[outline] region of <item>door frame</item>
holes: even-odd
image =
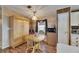
[[[65,8],[64,8],[57,10],[57,43],[58,41],[58,14],[59,14],[67,12],[69,13],[69,29],[68,27],[69,31],[69,35],[68,40],[68,44],[71,45],[71,16],[70,18],[71,14],[70,16],[71,12],[71,8],[69,7]]]
[[[38,22],[42,21],[46,22],[45,33],[46,36],[47,34],[47,26],[48,28],[47,23],[47,19],[43,20],[37,20],[36,23],[36,32],[38,32]]]

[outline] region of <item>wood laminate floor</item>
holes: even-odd
[[[26,48],[27,50],[27,44],[25,43],[21,45],[16,47],[17,48],[7,48],[3,50],[2,49],[2,53],[27,53],[27,52]],[[49,46],[46,44],[42,44],[46,46],[45,50],[46,49],[48,50],[44,52],[42,51],[37,50],[36,53],[55,53],[56,51],[56,47],[54,46]],[[29,54],[31,52],[31,48],[29,51],[28,49]]]

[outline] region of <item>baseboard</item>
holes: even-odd
[[[5,49],[11,46],[8,45],[3,47],[2,45],[2,49]]]

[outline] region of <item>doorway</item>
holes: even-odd
[[[36,31],[38,34],[42,34],[47,35],[47,19],[43,20],[37,20],[36,23]]]

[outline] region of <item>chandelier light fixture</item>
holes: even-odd
[[[33,11],[32,21],[33,20],[37,20],[36,11]]]
[[[32,20],[37,20],[36,12],[38,11],[32,9],[35,9],[31,7],[33,6],[28,5],[30,6],[27,6],[27,8],[33,12]]]
[[[36,14],[38,11],[44,8],[44,6],[40,6],[35,8],[34,6],[28,5],[27,8],[28,10],[32,11],[32,15],[33,14],[31,19],[34,20],[38,20],[38,18]],[[36,10],[36,8],[37,8],[37,9]]]

